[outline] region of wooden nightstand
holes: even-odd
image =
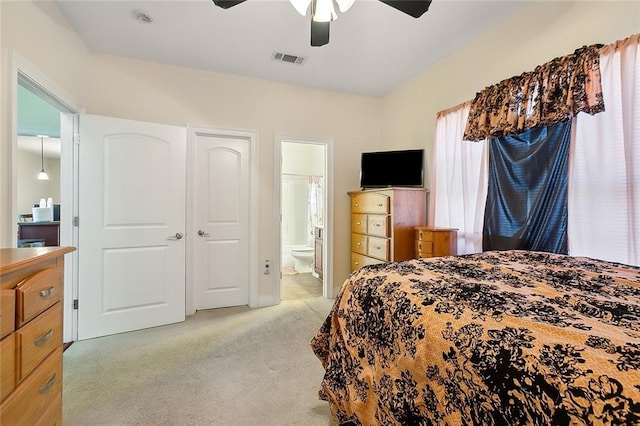
[[[425,258],[455,255],[457,254],[457,229],[449,228],[441,228],[421,226],[415,228],[415,254],[416,258]]]

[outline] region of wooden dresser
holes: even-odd
[[[46,246],[59,246],[60,234],[60,226],[59,222],[24,222],[22,223],[18,223],[18,240],[25,240],[39,239],[43,240]]]
[[[349,192],[351,200],[351,272],[364,266],[392,261],[401,261],[414,258],[414,226],[426,224],[426,200],[427,190],[423,188],[384,188]]]
[[[447,256],[457,254],[457,229],[449,228],[441,228],[433,227],[419,226],[415,228],[415,254],[416,258],[425,258]]]
[[[0,249],[0,425],[60,425],[62,418],[62,315],[64,254],[73,251],[73,247],[42,247],[34,248]]]

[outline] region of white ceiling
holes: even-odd
[[[352,8],[331,24],[330,43],[322,47],[310,47],[310,16],[300,16],[287,0],[251,0],[226,10],[216,7],[211,0],[102,1],[88,0],[81,1],[57,0],[60,8],[92,51],[151,61],[325,89],[372,96],[382,96],[477,36],[504,20],[534,0],[469,1],[447,0],[433,0],[429,11],[416,20],[376,0],[357,0]],[[276,51],[303,57],[305,62],[300,66],[271,59]],[[154,19],[148,25],[135,19],[136,11],[143,11]]]

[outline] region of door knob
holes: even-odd
[[[183,234],[178,232],[176,234],[171,236],[167,237],[167,240],[179,240],[183,238]]]
[[[200,230],[197,231],[198,236],[203,237],[209,237],[210,235],[211,234],[207,233],[200,229]]]

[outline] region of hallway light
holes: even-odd
[[[43,151],[44,153],[43,146],[43,142],[44,138],[48,138],[48,136],[44,135],[37,135],[41,140],[41,170],[38,175],[37,178],[39,180],[49,180],[49,176],[48,175],[44,169],[44,156]]]

